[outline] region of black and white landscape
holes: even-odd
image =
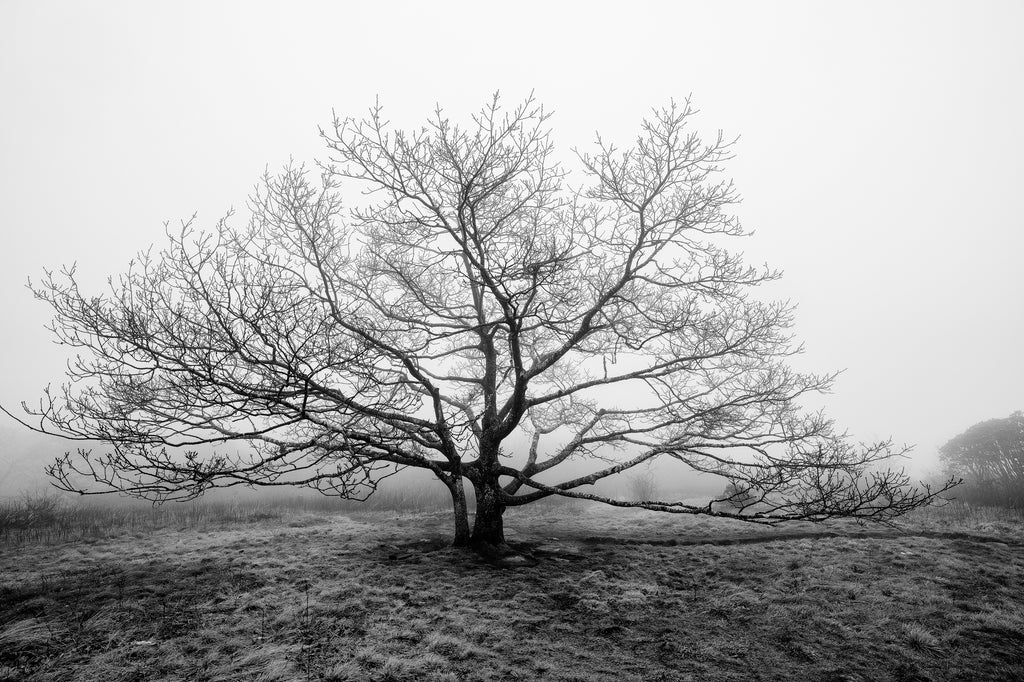
[[[2,186],[0,460],[0,679],[307,680],[1006,680],[1024,677],[1024,418],[1018,185],[1021,177],[1020,8],[1011,3],[824,6],[808,3],[569,5],[241,3],[155,5],[10,2],[0,10]]]

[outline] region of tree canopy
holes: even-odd
[[[902,452],[889,442],[855,445],[822,413],[801,411],[801,398],[830,389],[835,375],[797,373],[786,362],[800,347],[792,341],[792,306],[755,297],[757,287],[780,276],[772,269],[748,266],[727,244],[748,233],[729,209],[739,201],[734,185],[721,174],[733,146],[720,134],[706,141],[691,127],[695,112],[688,102],[652,111],[631,147],[620,149],[603,139],[565,159],[556,156],[547,113],[532,97],[508,110],[496,97],[461,125],[437,110],[422,128],[394,130],[378,103],[363,118],[337,118],[321,132],[329,156],[314,169],[293,165],[263,178],[250,198],[246,221],[230,215],[204,230],[192,219],[168,231],[163,249],[143,252],[103,295],[81,293],[73,267],[46,276],[33,291],[54,310],[52,333],[78,352],[62,389],[48,392],[32,412],[41,430],[105,444],[101,455],[85,448],[58,459],[49,472],[62,487],[89,493],[112,489],[154,499],[192,497],[218,486],[302,485],[349,497],[367,496],[384,476],[407,466],[428,470],[452,492],[456,544],[502,544],[502,510],[555,495],[677,513],[715,513],[765,523],[844,516],[885,519],[922,505],[937,493],[876,464]],[[655,459],[729,479],[735,504],[729,508],[671,500],[618,500],[596,493],[592,484]],[[476,507],[474,527],[469,526],[465,480],[472,485]],[[559,476],[570,460],[587,473]],[[364,192],[347,207],[353,187]]]
[[[948,475],[963,478],[966,484],[960,494],[964,499],[977,503],[1016,507],[1024,507],[1024,412],[1018,411],[1005,418],[987,420],[974,425],[950,440],[940,448],[939,453]]]

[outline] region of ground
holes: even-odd
[[[921,516],[892,528],[845,523],[767,528],[703,517],[679,517],[581,504],[508,512],[509,540],[537,559],[537,566],[498,568],[469,553],[448,548],[449,516],[443,513],[290,513],[151,529],[117,530],[69,540],[11,539],[0,545],[0,680],[424,680],[441,682],[497,680],[610,681],[743,680],[1024,680],[1024,523],[955,524],[939,515]]]

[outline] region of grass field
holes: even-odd
[[[1024,680],[1024,520],[1020,515],[959,507],[925,511],[893,528],[842,523],[764,528],[703,517],[677,517],[572,504],[507,512],[508,539],[539,559],[536,566],[504,570],[446,546],[450,526],[447,512],[329,511],[254,505],[188,506],[127,520],[128,513],[77,526],[65,517],[66,530],[0,532],[0,679],[7,680],[615,680]]]

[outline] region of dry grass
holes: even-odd
[[[957,501],[939,506],[932,506],[916,511],[905,520],[904,524],[913,527],[923,527],[935,529],[969,530],[975,533],[983,533],[1020,539],[1024,539],[1024,509],[979,506]]]
[[[982,519],[955,527],[938,517],[921,517],[884,532],[851,524],[766,529],[699,517],[674,517],[577,505],[569,508],[509,512],[510,538],[539,557],[539,566],[505,571],[446,547],[448,513],[373,512],[352,515],[306,511],[281,512],[257,522],[237,521],[128,531],[72,542],[21,542],[0,547],[0,680],[424,680],[440,682],[496,680],[1024,680],[1024,551],[1019,526],[1004,534],[991,524],[1010,524],[1011,519]]]
[[[191,502],[156,505],[137,500],[77,499],[45,494],[26,494],[13,498],[0,499],[0,543],[84,541],[118,536],[122,534],[166,529],[201,530],[232,525],[280,520],[285,516],[301,513],[323,513],[379,511],[435,511],[447,508],[451,503],[446,489],[433,487],[418,488],[397,487],[378,491],[366,503],[317,495],[267,496],[221,500],[200,499]]]

